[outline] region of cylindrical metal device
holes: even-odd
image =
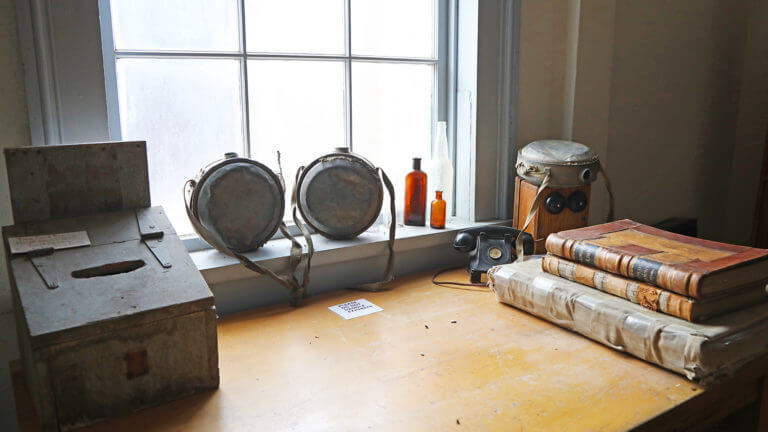
[[[297,206],[304,220],[317,232],[330,239],[342,240],[354,238],[370,227],[377,219],[382,207],[383,199],[383,188],[376,167],[362,156],[349,152],[347,148],[337,148],[335,152],[322,156],[311,163],[302,171],[297,184]]]
[[[238,157],[233,153],[228,153],[224,159],[216,161],[202,169],[194,182],[189,201],[192,213],[207,230],[217,235],[225,246],[235,252],[246,252],[259,248],[275,234],[282,220],[285,208],[284,190],[279,177],[265,165],[251,159]]]

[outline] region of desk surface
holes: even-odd
[[[672,373],[613,350],[496,301],[491,292],[443,288],[431,285],[427,274],[399,279],[391,291],[372,293],[344,290],[311,297],[302,308],[280,306],[223,317],[218,324],[221,389],[91,426],[91,431],[230,430],[447,430],[460,427],[469,430],[625,430],[642,423],[702,393],[703,388]],[[327,307],[363,297],[382,307],[384,311],[345,321]],[[467,278],[461,270],[443,275],[445,279]]]

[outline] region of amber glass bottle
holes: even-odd
[[[406,176],[405,185],[405,198],[404,221],[404,225],[421,226],[425,226],[427,177],[425,172],[421,171],[421,158],[413,158],[413,171]]]
[[[441,229],[445,228],[446,212],[446,203],[442,197],[442,191],[437,190],[435,199],[431,202],[430,225],[431,227],[437,229]]]

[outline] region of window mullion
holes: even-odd
[[[102,40],[102,54],[104,59],[103,63],[105,80],[107,127],[110,140],[117,141],[122,140],[122,133],[119,106],[117,83],[117,61],[112,24],[111,7],[109,0],[99,0],[99,8],[100,28]]]
[[[239,8],[239,26],[241,57],[241,95],[243,111],[243,119],[244,147],[244,156],[250,158],[252,155],[250,132],[250,117],[249,106],[248,83],[247,48],[246,39],[245,16],[245,9],[244,0],[238,0]]]
[[[352,89],[351,38],[351,0],[345,0],[345,74],[345,99],[344,103],[345,113],[346,143],[351,152],[353,150],[352,131]]]

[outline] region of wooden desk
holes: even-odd
[[[659,423],[676,428],[707,412],[719,417],[758,398],[762,381],[738,384],[739,395],[707,390],[679,376],[596,343],[496,301],[491,292],[442,288],[431,285],[427,274],[399,279],[391,291],[371,293],[343,290],[310,298],[302,308],[280,306],[223,317],[218,326],[221,376],[221,389],[91,426],[88,431],[309,430],[444,430],[607,431],[628,430],[642,425],[647,430],[660,430]],[[383,312],[345,321],[326,307],[363,297],[384,308]],[[34,417],[18,370],[14,375],[19,418],[24,430],[34,430]],[[445,274],[446,279],[467,278],[462,271]]]

